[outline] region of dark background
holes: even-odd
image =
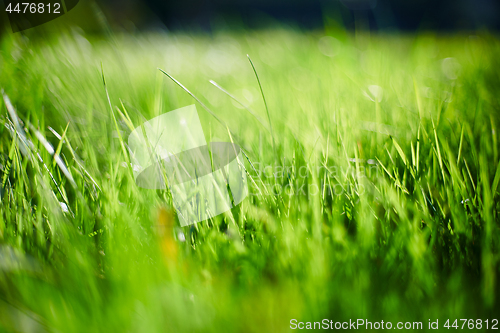
[[[208,32],[223,29],[259,29],[274,26],[285,25],[303,29],[321,29],[332,26],[350,30],[359,29],[369,29],[373,31],[417,31],[426,30],[447,32],[460,31],[472,31],[484,29],[498,31],[500,27],[500,0],[494,0],[181,0],[80,0],[79,4],[70,12],[57,20],[62,25],[80,25],[85,31],[101,33],[108,28],[130,32],[153,30],[199,30]],[[0,33],[11,32],[3,6],[0,16]]]
[[[139,29],[160,21],[169,30],[184,29],[198,29],[209,30],[222,27],[233,28],[260,28],[279,23],[294,25],[303,28],[320,28],[324,26],[325,20],[332,19],[348,29],[353,29],[360,22],[372,30],[395,30],[412,31],[421,29],[442,31],[488,29],[497,31],[500,27],[500,1],[496,0],[186,0],[182,1],[162,0],[104,0],[99,2],[105,8],[106,16],[113,17],[118,24],[125,19],[128,14],[133,13],[137,16],[134,23]]]

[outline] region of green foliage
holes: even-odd
[[[498,153],[500,44],[493,36],[369,35],[343,36],[342,40],[287,30],[190,36],[183,34],[118,35],[107,41],[85,36],[76,30],[41,43],[18,34],[0,41],[0,85],[3,89],[0,118],[1,209],[0,220],[0,327],[8,331],[231,331],[260,332],[288,330],[290,318],[306,321],[358,319],[407,321],[466,318],[494,319],[499,310],[499,258],[500,166]],[[197,106],[208,141],[234,141],[243,148],[251,196],[229,212],[190,227],[179,228],[169,191],[139,189],[135,184],[125,141],[130,131],[149,118],[197,102],[157,68],[181,83],[205,107]]]

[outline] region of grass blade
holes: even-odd
[[[248,59],[252,67],[259,85],[259,86],[263,100],[265,107],[267,113],[270,130],[271,135],[272,139],[273,149],[275,157],[275,159],[277,158],[276,153],[276,148],[275,143],[273,130],[268,107],[265,97],[262,87],[261,82],[255,67],[249,55],[247,54]]]
[[[252,116],[256,118],[256,119],[266,130],[270,132],[270,129],[264,123],[260,117],[252,110],[246,105],[241,102],[237,98],[222,87],[212,80],[209,81],[209,82],[226,94],[235,101],[247,110]]]

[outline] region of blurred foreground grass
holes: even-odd
[[[348,35],[325,36],[284,30],[212,35],[160,34],[122,35],[90,39],[77,29],[47,41],[31,40],[18,34],[0,41],[0,87],[4,89],[0,118],[1,208],[0,225],[0,327],[7,331],[191,331],[234,331],[253,332],[288,331],[291,318],[306,321],[364,319],[375,321],[422,321],[426,327],[428,319],[493,318],[499,314],[499,167],[498,144],[500,73],[500,42],[492,35]],[[233,136],[197,104],[207,141],[235,141],[245,149],[251,196],[228,213],[190,227],[179,228],[168,191],[140,189],[135,184],[119,141],[130,133],[130,123],[135,127],[154,116],[196,102],[156,68],[169,72],[226,122]],[[274,152],[266,110],[247,53],[255,64],[267,100],[276,148]],[[109,107],[101,75],[102,63],[113,110]],[[241,104],[210,83],[210,79],[231,93]],[[257,118],[240,105],[249,106]]]

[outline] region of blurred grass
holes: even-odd
[[[0,238],[0,327],[6,331],[241,331],[245,332],[288,331],[290,318],[306,321],[358,319],[425,322],[429,319],[491,318],[499,315],[499,193],[500,168],[498,152],[500,43],[490,34],[437,36],[426,32],[418,35],[347,34],[330,36],[283,29],[244,33],[111,35],[107,38],[87,37],[77,28],[42,43],[17,33],[0,41],[0,87],[4,89],[0,118],[1,207]],[[198,105],[207,141],[235,141],[245,150],[251,196],[229,213],[190,227],[180,228],[168,192],[140,189],[135,184],[119,141],[148,118],[196,102],[156,68],[162,68],[190,90],[227,124],[232,134]],[[266,97],[268,113],[246,54],[250,54]],[[116,123],[110,110],[101,76],[101,62]],[[210,83],[213,79],[241,104]],[[276,153],[269,130],[272,124]]]

